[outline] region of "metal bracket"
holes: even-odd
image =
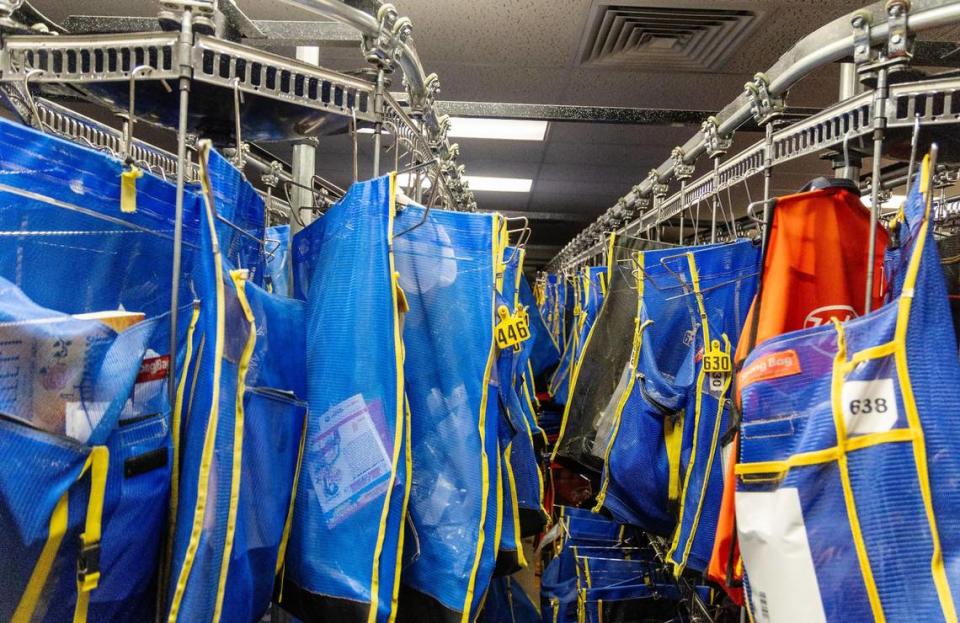
[[[443,115],[438,118],[438,128],[435,134],[431,137],[430,144],[431,149],[438,150],[447,142],[447,136],[451,122],[448,115]]]
[[[752,81],[744,85],[745,93],[750,103],[750,112],[758,126],[763,126],[783,114],[786,107],[784,96],[773,96],[769,90],[769,80],[764,73],[757,73]]]
[[[428,111],[432,109],[440,92],[440,85],[439,78],[436,73],[432,73],[425,78],[423,91],[410,93],[410,114],[414,117],[421,117]]]
[[[912,57],[908,47],[908,16],[911,5],[910,0],[887,0],[885,7],[888,17],[887,59],[900,59],[908,62]]]
[[[718,128],[718,123],[716,117],[711,116],[701,125],[701,131],[703,135],[705,147],[705,152],[709,158],[713,159],[726,154],[731,149],[733,140],[731,135],[720,136]]]
[[[383,4],[377,12],[378,30],[376,35],[366,35],[362,38],[361,47],[367,61],[386,72],[392,72],[394,69],[397,51],[397,43],[393,30],[399,20],[399,15],[395,7],[391,4]]]
[[[672,150],[671,155],[673,162],[674,177],[679,181],[685,181],[691,179],[695,169],[695,165],[684,163],[684,152],[682,147],[677,146]]]
[[[869,63],[872,59],[872,51],[870,41],[871,25],[869,13],[864,12],[854,15],[851,21],[851,25],[853,30],[854,44],[854,63],[859,66]]]

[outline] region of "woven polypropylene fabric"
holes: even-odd
[[[495,215],[431,211],[422,226],[409,230],[424,218],[423,208],[412,204],[397,217],[395,247],[400,282],[410,306],[404,321],[405,366],[407,395],[410,404],[413,470],[409,512],[419,547],[409,540],[402,580],[406,586],[433,599],[451,613],[477,612],[494,568],[497,544],[494,537],[501,514],[496,493],[499,478],[497,433],[499,408],[493,374],[495,298],[495,267],[500,251],[495,243]]]
[[[745,362],[744,373],[753,376],[753,366],[776,364],[784,373],[776,377],[767,374],[743,386],[743,418],[739,463],[782,461],[796,455],[837,446],[836,420],[842,418],[849,441],[870,434],[922,429],[922,441],[885,442],[846,451],[849,492],[844,495],[843,465],[833,460],[793,468],[778,478],[737,479],[738,528],[746,573],[747,594],[752,608],[774,616],[794,607],[788,601],[802,584],[805,608],[822,621],[874,619],[863,568],[870,568],[879,606],[887,620],[954,621],[948,605],[960,602],[955,571],[960,563],[960,529],[954,520],[960,506],[957,412],[960,401],[960,368],[948,317],[949,306],[932,227],[920,238],[924,214],[924,199],[915,186],[907,202],[894,289],[900,296],[868,315],[845,322],[841,327],[825,326],[792,332],[763,342]],[[766,548],[777,548],[784,538],[784,526],[770,525],[762,529],[740,514],[748,502],[795,499],[796,512],[790,515],[790,540],[806,539],[806,562],[795,556],[777,556],[778,571],[757,572],[767,564]],[[847,360],[871,347],[891,342],[899,332],[904,338],[892,354],[875,353],[851,369],[834,370],[842,332]],[[933,528],[927,513],[935,519],[943,563],[942,572],[934,562]],[[913,291],[903,291],[911,262],[919,262]],[[852,410],[866,398],[882,398],[882,409]],[[855,548],[854,524],[862,536],[863,560]],[[924,504],[922,485],[929,482],[930,508]],[[939,591],[936,582],[937,571],[944,582]],[[784,590],[784,578],[790,578],[791,589]],[[908,411],[911,393],[916,412]],[[778,512],[785,513],[785,504],[777,503]]]
[[[404,455],[404,421],[399,323],[390,247],[393,202],[391,177],[384,177],[351,186],[349,193],[322,218],[295,236],[295,273],[310,277],[299,289],[306,295],[307,393],[310,409],[307,440],[297,495],[283,597],[302,618],[329,616],[334,612],[343,620],[365,620],[375,600],[377,621],[388,620],[397,584],[407,476]]]

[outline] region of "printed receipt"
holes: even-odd
[[[333,528],[387,491],[393,463],[387,446],[392,446],[379,399],[367,404],[362,395],[357,394],[332,407],[320,417],[318,429],[308,440],[307,458],[313,484],[327,527]]]

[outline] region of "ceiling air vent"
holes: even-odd
[[[676,2],[664,2],[658,5],[655,1],[635,4],[616,4],[598,3],[594,6],[584,44],[581,59],[583,65],[651,71],[704,71],[718,69],[743,40],[758,20],[757,12],[743,8],[707,8],[702,2],[686,5]]]

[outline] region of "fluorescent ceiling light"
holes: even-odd
[[[464,180],[468,183],[470,190],[475,191],[487,191],[504,192],[523,193],[530,192],[532,185],[532,179],[520,178],[495,177],[475,176],[464,176]]]
[[[464,176],[464,180],[468,185],[471,191],[480,191],[525,193],[530,191],[532,187],[532,179],[522,178],[493,177],[481,176]],[[415,175],[408,173],[404,173],[397,176],[397,184],[403,188],[410,188],[415,181]],[[422,188],[430,188],[430,178],[423,174],[421,178]]]
[[[544,141],[548,122],[544,121],[509,119],[451,117],[448,136],[452,138],[470,138],[533,141]]]

